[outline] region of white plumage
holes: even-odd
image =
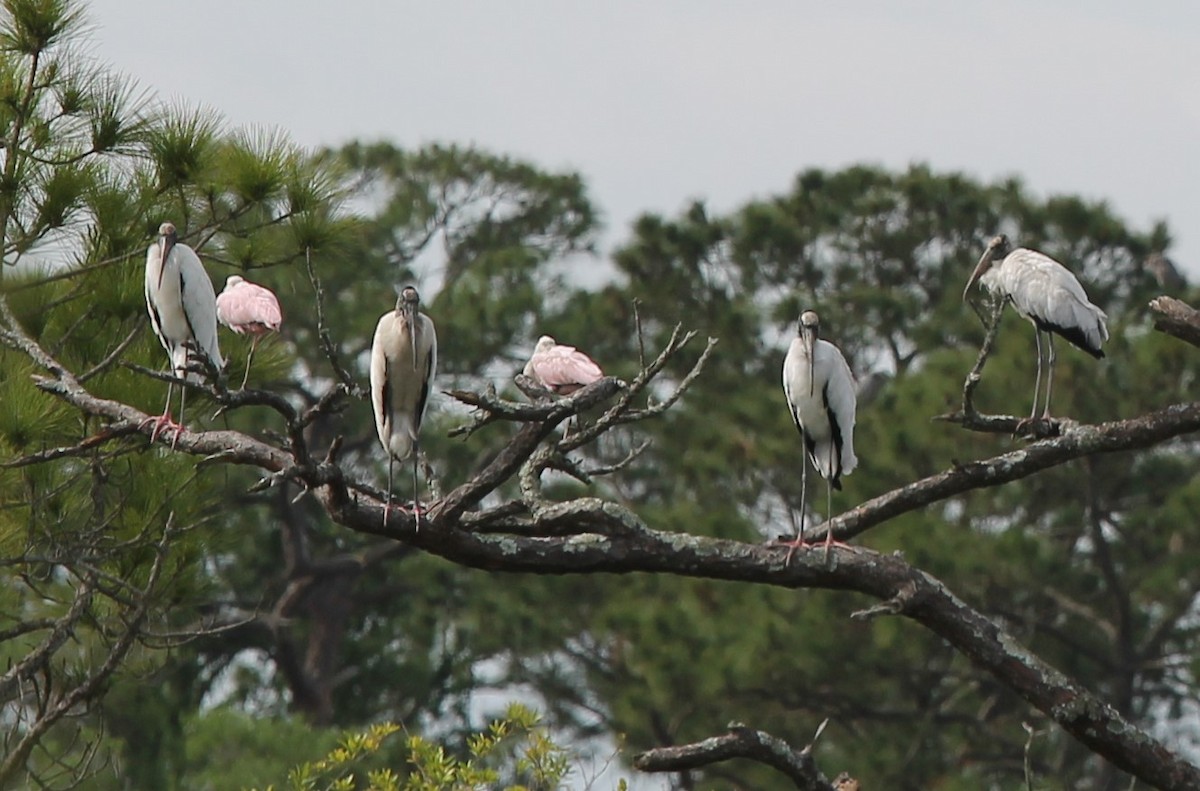
[[[831,488],[841,489],[840,477],[851,473],[858,464],[853,445],[856,404],[856,388],[853,376],[840,350],[833,344],[819,338],[819,318],[814,311],[805,311],[800,317],[798,335],[791,343],[783,364],[783,387],[791,415],[800,433],[808,459]],[[802,469],[801,523],[797,542],[802,544],[806,501],[806,464]],[[827,489],[827,501],[832,495]]]
[[[418,311],[419,297],[417,290],[410,286],[402,290],[394,310],[384,314],[378,322],[372,345],[370,369],[371,398],[378,438],[389,458],[388,497],[384,515],[386,521],[390,507],[394,461],[405,459],[417,449],[419,433],[436,370],[437,352],[436,330],[429,317]],[[417,499],[417,459],[414,454],[413,467],[414,489],[414,506],[419,514]]]
[[[1106,313],[1090,301],[1083,287],[1071,272],[1059,262],[1040,252],[1025,248],[1010,249],[1007,237],[1001,233],[992,239],[972,274],[962,295],[965,300],[970,288],[977,281],[990,292],[1010,301],[1019,314],[1034,324],[1038,355],[1038,365],[1032,416],[1036,415],[1043,359],[1041,338],[1044,333],[1048,341],[1048,368],[1045,409],[1042,418],[1049,418],[1049,404],[1055,355],[1052,334],[1056,334],[1097,359],[1105,357],[1101,346],[1109,338]]]
[[[169,356],[173,373],[190,381],[202,381],[199,374],[189,370],[189,356],[195,361],[197,354],[203,354],[217,369],[223,366],[217,339],[216,297],[212,284],[199,258],[191,247],[178,243],[176,228],[172,223],[166,222],[159,227],[160,239],[148,248],[145,269],[145,298],[153,330]],[[171,422],[169,411],[171,388],[169,384],[167,405],[157,422],[152,438],[165,426],[181,429],[186,390],[181,394],[180,423]]]

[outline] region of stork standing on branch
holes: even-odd
[[[216,300],[217,316],[220,322],[238,334],[250,334],[252,339],[241,389],[245,388],[252,358],[258,344],[267,332],[278,332],[282,321],[282,312],[275,294],[265,287],[252,283],[237,275],[227,277],[226,286]]]
[[[827,520],[832,517],[831,489],[841,489],[840,477],[851,473],[857,465],[853,444],[856,405],[855,382],[844,356],[834,344],[819,338],[819,316],[811,310],[803,313],[799,319],[798,334],[792,341],[783,364],[783,387],[791,416],[800,433],[808,461],[827,483]],[[798,536],[790,545],[789,555],[804,544],[807,464],[802,464],[801,509]],[[826,535],[826,555],[832,543],[832,532]]]
[[[224,365],[218,348],[216,298],[212,284],[198,256],[191,247],[179,243],[175,225],[166,221],[159,227],[159,240],[148,248],[145,271],[145,299],[154,332],[169,356],[173,375],[198,383],[202,377],[188,365],[195,355],[202,355],[217,369]],[[176,443],[183,428],[186,388],[181,386],[179,422],[175,423],[171,418],[169,409],[173,384],[170,382],[163,414],[151,420],[155,426],[151,436],[151,443],[163,429],[174,430]]]
[[[384,523],[388,519],[392,497],[394,463],[413,455],[413,507],[419,523],[421,513],[418,495],[418,437],[436,370],[437,340],[433,322],[424,314],[419,312],[419,294],[413,286],[407,286],[401,291],[394,310],[384,314],[379,320],[372,344],[370,368],[371,399],[378,438],[388,457],[388,492],[384,512]]]
[[[1109,337],[1106,313],[1089,301],[1082,286],[1070,271],[1059,262],[1040,252],[1025,248],[1010,249],[1007,237],[1001,234],[992,238],[963,291],[963,301],[976,281],[996,295],[1011,302],[1019,314],[1034,324],[1038,358],[1033,407],[1029,419],[1036,417],[1043,366],[1043,334],[1047,340],[1048,356],[1045,401],[1042,420],[1050,418],[1050,399],[1055,356],[1053,335],[1057,334],[1097,359],[1105,357],[1101,346]]]

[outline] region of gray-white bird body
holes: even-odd
[[[990,292],[1010,301],[1019,314],[1034,324],[1038,358],[1034,403],[1031,418],[1036,416],[1043,362],[1042,335],[1046,335],[1048,348],[1047,383],[1043,418],[1048,418],[1055,354],[1052,335],[1058,335],[1097,359],[1105,357],[1102,346],[1109,337],[1106,313],[1090,301],[1083,287],[1071,272],[1059,262],[1040,252],[1026,248],[1011,249],[1006,236],[1001,234],[991,240],[971,276],[963,293],[964,301],[970,289],[977,281]]]
[[[1018,248],[1006,253],[1007,239],[997,244],[982,272],[977,269],[968,285],[968,289],[976,280],[993,294],[1009,298],[1019,314],[1033,323],[1041,331],[1055,333],[1098,359],[1104,356],[1102,345],[1108,338],[1107,317],[1103,310],[1092,304],[1082,286],[1072,273],[1059,262],[1040,252],[1026,248]],[[997,255],[1004,255],[998,264],[992,262]]]
[[[815,469],[836,489],[841,489],[840,477],[852,472],[858,464],[853,445],[856,405],[856,385],[848,364],[840,351],[834,344],[816,337],[816,314],[808,310],[803,316],[812,318],[811,330],[805,327],[803,317],[799,335],[791,342],[783,365],[783,387],[793,419],[802,437],[807,454]]]
[[[188,371],[187,345],[191,344],[208,357],[215,367],[220,368],[224,364],[218,347],[216,297],[212,283],[199,258],[191,247],[178,243],[175,226],[170,223],[162,223],[159,240],[148,248],[145,271],[145,298],[153,330],[170,357],[174,374],[197,382],[201,377]]]
[[[372,345],[370,368],[371,399],[378,438],[389,458],[389,507],[393,463],[408,457],[417,447],[420,430],[436,370],[437,354],[436,330],[429,317],[418,311],[419,295],[411,286],[402,290],[395,309],[379,318]],[[414,502],[416,502],[416,461],[414,457]]]
[[[831,489],[841,489],[841,476],[849,474],[858,466],[853,444],[856,407],[856,385],[845,358],[835,345],[819,338],[819,318],[814,311],[805,311],[800,317],[798,335],[790,345],[783,364],[783,387],[791,416],[800,434],[808,460],[827,483],[827,519],[832,518]],[[788,556],[803,544],[807,502],[807,464],[802,464],[800,519],[797,537]],[[832,543],[832,533],[828,532],[826,538],[826,555]]]
[[[190,369],[189,362],[203,355],[219,370],[224,364],[218,347],[216,296],[210,279],[195,251],[187,245],[178,243],[176,228],[172,223],[164,222],[159,228],[159,240],[148,248],[145,268],[144,293],[153,331],[168,354],[173,375],[195,382],[202,381],[202,375]],[[183,428],[186,389],[181,388],[179,422],[174,422],[170,416],[170,403],[173,384],[169,384],[166,405],[162,414],[152,419],[151,443],[164,428],[175,431],[173,445],[177,443]]]

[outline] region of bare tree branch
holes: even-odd
[[[311,258],[311,249],[305,248],[305,264],[309,279],[314,291],[316,310],[318,336],[321,341],[323,350],[333,369],[347,392],[360,400],[366,398],[366,393],[341,362],[335,345],[332,340],[330,332],[325,322],[324,305],[324,292],[323,287],[314,269]]]
[[[1159,296],[1149,303],[1150,308],[1156,315],[1154,328],[1200,348],[1200,312],[1180,300],[1167,296]]]
[[[800,791],[834,791],[834,787],[816,766],[812,753],[814,744],[825,726],[824,722],[811,743],[801,750],[796,750],[782,740],[768,733],[735,722],[728,725],[728,733],[690,744],[652,749],[639,754],[633,758],[633,767],[644,772],[678,772],[702,768],[712,764],[733,759],[746,759],[765,764],[785,774]]]
[[[844,541],[894,517],[971,490],[1004,484],[1085,456],[1147,448],[1169,439],[1200,430],[1200,401],[1168,406],[1137,418],[1092,425],[1063,421],[1064,433],[1059,437],[1043,440],[1017,450],[987,459],[956,464],[953,468],[873,498],[844,513],[817,529],[816,536],[823,536],[825,530],[832,529],[835,539]]]

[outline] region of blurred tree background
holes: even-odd
[[[385,141],[356,141],[318,153],[296,149],[280,131],[228,129],[211,111],[164,105],[82,54],[82,7],[66,0],[4,0],[0,43],[2,286],[18,319],[96,392],[157,413],[166,388],[124,363],[161,369],[163,353],[147,327],[141,290],[143,253],[160,221],[171,219],[201,255],[217,288],[234,272],[275,289],[285,309],[284,331],[261,348],[250,383],[308,407],[337,375],[321,341],[324,330],[356,384],[364,385],[372,326],[404,283],[417,284],[441,340],[439,389],[496,387],[516,398],[511,382],[541,333],[584,348],[612,375],[631,377],[639,365],[635,310],[648,348],[658,348],[677,322],[720,340],[716,358],[675,410],[588,451],[612,461],[646,438],[651,448],[621,475],[594,486],[659,528],[756,542],[795,532],[802,455],[778,385],[783,354],[801,309],[813,308],[863,384],[856,440],[863,463],[833,500],[835,512],[963,460],[999,453],[1015,443],[929,420],[955,407],[984,330],[960,292],[987,238],[998,231],[1067,263],[1111,318],[1106,361],[1059,349],[1055,412],[1083,421],[1111,421],[1194,396],[1198,359],[1180,343],[1150,331],[1144,303],[1165,288],[1146,261],[1170,249],[1168,228],[1133,229],[1100,202],[1030,195],[1016,178],[990,183],[917,164],[900,173],[872,166],[800,171],[789,190],[718,216],[697,202],[673,216],[643,215],[608,259],[596,253],[599,216],[582,176],[474,148],[436,143],[411,151]],[[288,486],[250,494],[256,474],[197,463],[131,437],[123,448],[32,465],[21,462],[98,430],[32,384],[29,358],[0,347],[0,638],[5,744],[0,784],[63,787],[81,773],[97,789],[236,788],[279,781],[292,766],[331,748],[337,731],[390,719],[456,746],[513,697],[539,707],[560,735],[631,750],[699,739],[737,719],[802,745],[826,716],[818,763],[851,770],[870,789],[1009,789],[1021,783],[1029,722],[1033,774],[1063,787],[1113,790],[1130,784],[939,640],[908,621],[850,621],[858,597],[653,576],[541,577],[487,574],[337,528],[317,505]],[[1195,714],[1200,484],[1195,437],[1144,452],[1093,458],[898,518],[861,539],[929,571],[1043,657],[1133,718],[1183,745]],[[1033,330],[1009,311],[978,395],[983,410],[1021,415],[1033,398]],[[497,432],[447,439],[464,413],[436,396],[422,441],[439,479],[455,483],[503,443]],[[359,398],[308,428],[314,448],[344,436],[343,459],[380,481],[384,470],[367,404]],[[669,781],[676,788],[785,788],[785,779],[758,765],[729,764]],[[196,398],[189,423],[266,434],[277,429],[264,409],[211,418],[213,406]],[[249,340],[221,331],[232,380],[240,376]],[[36,683],[20,683],[22,662],[48,644],[52,649]],[[45,715],[82,688],[60,718]]]

